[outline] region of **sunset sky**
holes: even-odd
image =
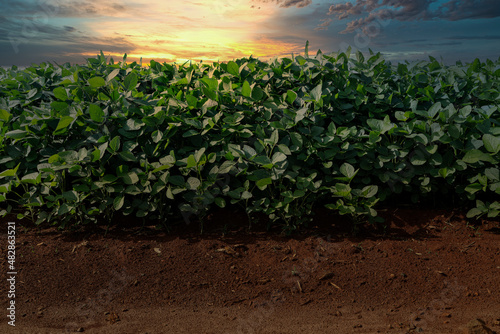
[[[288,56],[303,52],[306,40],[310,40],[310,53],[320,49],[325,53],[343,50],[349,45],[358,50],[380,52],[391,61],[426,59],[430,55],[449,63],[459,60],[467,62],[476,58],[497,60],[500,55],[500,0],[494,0],[341,0],[221,0],[203,1],[199,0],[173,1],[123,0],[119,1],[75,0],[0,0],[0,66],[22,66],[47,61],[61,63],[84,63],[86,58],[97,55],[100,50],[119,61],[126,52],[129,60],[138,60],[141,56],[146,64],[151,58],[161,62],[206,61],[224,61],[252,55],[266,60],[276,56]]]

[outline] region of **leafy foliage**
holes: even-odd
[[[182,216],[186,221],[192,214],[202,219],[213,206],[242,205],[250,217],[262,213],[289,231],[308,221],[315,205],[322,205],[353,218],[355,224],[365,220],[378,221],[375,205],[409,197],[414,203],[438,196],[448,196],[457,204],[478,204],[467,213],[470,217],[486,215],[493,218],[499,214],[500,177],[499,172],[500,133],[499,112],[500,60],[445,66],[434,60],[393,65],[371,52],[366,61],[362,54],[351,55],[349,49],[346,53],[307,55],[264,62],[250,57],[224,63],[176,65],[151,61],[147,68],[135,63],[108,61],[102,53],[82,66],[67,64],[56,66],[44,63],[24,69],[0,69],[0,201],[5,204],[3,214],[19,208],[38,223],[50,222],[61,227],[95,221],[100,217],[110,219],[116,212],[168,222]]]

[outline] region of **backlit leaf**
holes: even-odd
[[[138,78],[137,74],[133,73],[129,73],[125,78],[123,83],[124,85],[126,90],[130,90],[129,91],[134,89],[138,82]]]
[[[90,86],[90,87],[95,88],[99,88],[105,86],[106,84],[105,80],[101,77],[93,77],[89,79],[88,82]]]
[[[252,91],[252,90],[249,83],[245,80],[242,86],[242,95],[245,97],[251,97]]]
[[[67,128],[74,120],[74,118],[70,116],[64,116],[59,120],[56,130],[55,128],[55,133],[56,133]]]
[[[89,107],[89,113],[92,120],[99,123],[103,121],[104,113],[102,109],[98,106],[94,104],[90,104]]]
[[[53,90],[54,96],[58,99],[62,101],[66,101],[68,98],[68,97],[67,93],[65,89],[61,87],[58,87]]]
[[[239,66],[233,61],[229,61],[227,65],[227,71],[231,74],[235,76],[239,76]]]

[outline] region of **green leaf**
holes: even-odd
[[[214,101],[216,101],[218,100],[218,96],[216,91],[213,90],[206,87],[203,87],[202,90],[205,95],[209,98]]]
[[[35,97],[38,92],[39,91],[35,88],[33,89],[31,89],[26,96],[27,101],[28,100],[34,97]]]
[[[157,143],[162,139],[163,135],[163,134],[161,130],[155,130],[151,135],[152,138],[154,143]]]
[[[300,148],[302,147],[303,143],[303,139],[300,133],[295,132],[291,132],[290,135],[290,136],[292,143]]]
[[[8,138],[17,139],[21,139],[27,136],[28,132],[23,130],[14,130],[6,133],[5,136]]]
[[[125,89],[130,91],[134,89],[136,86],[138,82],[138,75],[132,72],[126,76],[123,83],[125,87]]]
[[[243,148],[242,148],[247,158],[251,158],[257,155],[257,153],[255,149],[247,145],[244,145]]]
[[[378,187],[375,185],[365,186],[361,191],[361,196],[365,197],[366,198],[370,198],[374,196],[375,196],[378,191]]]
[[[297,97],[297,93],[293,92],[295,91],[289,90],[288,89],[287,94],[286,101],[291,105],[295,101]]]
[[[271,160],[273,164],[277,164],[278,163],[286,160],[287,158],[285,154],[281,152],[278,152],[274,153]]]
[[[58,112],[61,112],[67,109],[68,109],[69,105],[65,102],[53,101],[50,105],[52,109],[53,109]]]
[[[104,113],[102,109],[98,106],[94,104],[90,104],[89,107],[89,112],[91,119],[95,122],[100,123],[103,121]]]
[[[336,183],[335,185],[333,194],[338,197],[345,197],[349,196],[351,191],[351,187],[347,184],[340,183]]]
[[[260,101],[264,96],[264,92],[263,91],[259,86],[255,86],[252,91],[251,97],[256,101]]]
[[[186,182],[187,189],[194,190],[195,190],[201,185],[201,181],[197,178],[193,177],[189,177]]]
[[[90,86],[90,87],[95,88],[99,88],[105,86],[106,84],[105,80],[101,77],[93,77],[89,79],[88,82]]]
[[[229,73],[235,76],[239,76],[239,66],[233,61],[229,61],[227,65],[227,69],[228,73]]]
[[[54,96],[58,99],[62,101],[64,101],[68,100],[68,96],[66,91],[65,89],[61,87],[58,87],[53,90],[53,92]]]
[[[65,116],[60,119],[56,128],[54,132],[54,134],[62,132],[61,130],[63,130],[67,128],[74,120],[74,118],[70,116]]]
[[[248,191],[243,191],[241,194],[241,199],[245,200],[253,197],[252,193]]]
[[[73,191],[68,191],[63,193],[63,198],[64,198],[69,201],[75,202],[79,200],[78,193],[76,191],[72,190]]]
[[[221,208],[225,208],[226,206],[226,202],[223,198],[219,197],[218,197],[214,200],[216,204],[216,205],[220,207]]]
[[[356,171],[354,167],[351,165],[347,163],[344,163],[340,168],[340,172],[345,176],[350,179],[354,178],[358,171]]]
[[[64,215],[70,212],[73,208],[73,207],[68,205],[65,203],[59,207],[57,214],[61,216],[62,215]]]
[[[218,89],[218,80],[214,78],[213,78],[204,77],[199,80],[206,85],[206,87],[213,91],[217,91]]]
[[[224,174],[229,173],[231,169],[236,163],[237,162],[228,161],[224,161],[219,168],[219,174]]]
[[[109,73],[106,79],[107,82],[111,81],[114,78],[119,74],[120,70],[121,69],[114,69],[113,71]]]
[[[482,138],[486,150],[494,154],[497,154],[500,150],[500,136],[494,136],[490,134],[484,134]]]
[[[265,167],[272,167],[272,163],[270,159],[266,156],[257,156],[253,158],[252,161],[260,165],[262,165]]]
[[[99,92],[98,97],[100,101],[109,101],[110,99],[110,97],[102,92]]]
[[[261,190],[265,189],[267,185],[272,184],[272,180],[269,176],[269,178],[265,178],[257,181],[256,184]]]
[[[119,136],[115,136],[110,142],[109,145],[108,150],[113,154],[117,152],[119,150],[120,146],[120,138]]]
[[[10,119],[12,115],[7,111],[3,109],[0,109],[0,120],[3,121],[8,122]]]
[[[483,211],[477,208],[473,208],[469,210],[466,215],[467,218],[472,218],[477,216],[481,216],[483,213]]]
[[[321,83],[315,87],[311,92],[311,95],[317,103],[318,102],[321,100],[322,90],[322,83]]]
[[[252,90],[249,83],[245,80],[242,86],[242,95],[246,97],[251,97],[252,91]]]
[[[119,194],[113,201],[113,206],[115,210],[118,210],[122,208],[124,204],[124,196],[123,194]]]
[[[103,182],[110,183],[114,182],[119,178],[116,176],[111,174],[107,174],[103,176],[102,181]]]
[[[391,122],[389,116],[385,116],[384,120],[374,119],[369,119],[368,118],[367,123],[374,131],[378,131],[381,135],[382,134],[390,130],[395,126]]]
[[[174,176],[170,176],[168,180],[171,184],[182,187],[185,184],[184,179],[181,175],[172,175]]]
[[[270,137],[269,142],[270,140],[271,145],[275,146],[278,143],[279,139],[279,132],[276,128],[276,130],[274,130]]]
[[[475,163],[479,161],[485,161],[489,162],[496,163],[495,159],[492,156],[481,151],[476,149],[474,149],[467,152],[462,159],[465,163],[469,163],[470,164]]]
[[[89,192],[90,190],[89,186],[82,184],[84,185],[74,185],[73,188],[76,192]]]
[[[437,102],[429,109],[427,113],[429,118],[434,118],[434,117],[438,112],[442,110],[442,107],[441,102]]]
[[[292,154],[290,150],[287,146],[283,144],[279,144],[278,147],[279,151],[280,151],[285,154],[287,155],[291,155]]]
[[[485,169],[485,175],[489,180],[494,181],[500,181],[500,170],[497,168],[487,168],[489,169]]]
[[[419,151],[417,151],[413,154],[411,155],[410,160],[411,164],[415,166],[419,166],[424,165],[427,161],[427,159],[423,152]]]
[[[194,157],[196,161],[196,162],[200,162],[205,151],[206,150],[205,147],[202,147],[202,148],[196,151],[194,155]]]
[[[149,214],[148,213],[146,210],[141,210],[143,209],[139,210],[136,213],[136,217],[140,218],[145,217]]]
[[[0,172],[0,177],[13,176],[15,176],[20,165],[19,163],[14,169],[12,169],[6,170],[1,173]]]
[[[35,184],[39,184],[41,180],[41,173],[37,172],[35,172],[26,175],[22,177],[21,182],[24,183]]]
[[[468,193],[473,194],[483,189],[483,186],[479,183],[475,183],[468,185],[465,189]]]
[[[197,163],[195,158],[194,155],[190,155],[187,159],[187,164],[186,168],[191,168],[197,166]]]
[[[137,183],[139,180],[139,178],[135,172],[130,172],[122,176],[123,179],[125,184],[129,184],[128,185]]]
[[[195,108],[197,107],[198,100],[199,99],[192,95],[186,95],[186,100],[189,106]]]

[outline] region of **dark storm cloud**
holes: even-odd
[[[6,38],[0,38],[0,66],[10,66],[14,64],[20,66],[26,66],[33,63],[38,63],[41,61],[49,61],[61,63],[69,62],[76,63],[84,63],[86,57],[81,54],[86,54],[91,50],[97,52],[102,49],[104,53],[124,54],[129,53],[138,47],[131,43],[123,37],[101,38],[90,38],[83,36],[63,37],[59,37],[57,45],[53,43],[52,35],[43,35],[37,43],[22,44],[18,46],[18,52],[16,53],[11,42]]]
[[[498,0],[453,0],[445,3],[439,9],[444,18],[453,21],[465,19],[475,19],[494,18],[500,16],[500,4]]]
[[[2,0],[2,12],[11,15],[18,17],[36,16],[61,17],[79,17],[112,16],[117,13],[128,11],[128,8],[121,4],[116,2],[109,3],[95,0],[74,1],[50,0]]]
[[[362,29],[375,20],[383,20],[392,19],[400,21],[427,21],[435,19],[440,19],[450,21],[454,21],[466,19],[477,19],[494,18],[500,16],[500,6],[498,0],[452,0],[444,3],[435,9],[430,6],[439,2],[436,0],[356,0],[355,3],[348,2],[331,5],[327,15],[335,15],[339,20],[346,19],[351,19],[346,28],[340,33],[348,33],[353,32],[358,29]]]
[[[45,59],[60,60],[66,57],[76,62],[82,62],[83,57],[76,54],[86,53],[90,50],[106,50],[107,52],[128,53],[136,47],[133,43],[127,41],[126,37],[120,35],[105,39],[92,37],[92,34],[82,32],[80,28],[70,25],[57,25],[59,18],[70,18],[112,16],[128,10],[125,6],[117,2],[109,2],[105,3],[97,0],[72,1],[52,0],[2,0],[2,16],[0,16],[0,65],[21,64],[27,64]]]
[[[126,36],[116,35],[110,38],[97,38],[74,27],[66,25],[62,26],[54,25],[52,20],[40,20],[33,16],[20,18],[2,16],[0,19],[0,66],[9,66],[13,64],[21,65],[25,65],[42,60],[50,60],[66,62],[68,60],[81,63],[84,57],[76,54],[84,54],[91,50],[101,50],[116,53],[128,53],[138,47],[127,40]]]
[[[88,0],[86,1],[72,1],[61,3],[58,8],[59,9],[58,16],[63,17],[79,17],[112,16],[117,13],[129,10],[121,4],[117,3],[105,3],[93,0]]]
[[[294,6],[300,8],[306,7],[312,4],[312,0],[252,0],[253,3],[257,3],[257,5],[260,3],[275,3],[279,5],[279,7],[285,8],[294,7]],[[255,8],[255,5],[253,5],[252,8]]]

